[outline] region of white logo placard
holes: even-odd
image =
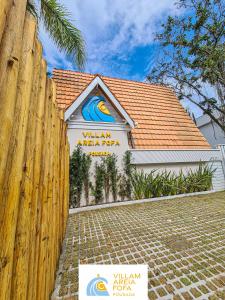
[[[116,300],[114,299],[121,300],[148,300],[148,265],[79,265],[79,300]]]

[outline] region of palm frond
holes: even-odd
[[[65,51],[66,54],[72,56],[76,63],[79,69],[83,69],[85,61],[85,48],[84,41],[82,37],[81,33],[71,22],[71,16],[67,9],[63,5],[59,4],[56,0],[41,0],[41,17],[43,20],[46,29],[50,34],[56,44],[60,49]]]
[[[27,6],[26,8],[28,12],[30,12],[38,21],[38,11],[36,6],[33,0],[28,0],[27,2]]]

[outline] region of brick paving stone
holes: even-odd
[[[204,300],[225,299],[225,191],[220,193],[149,203],[137,204],[76,213],[69,216],[67,230],[59,265],[54,291],[52,299],[78,299],[78,263],[87,264],[148,264],[149,269],[148,276],[148,299],[183,300],[195,299]]]

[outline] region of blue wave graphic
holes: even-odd
[[[82,109],[82,114],[83,118],[87,121],[104,122],[115,122],[114,116],[113,118],[110,114],[110,113],[107,108],[106,109],[104,106],[105,110],[104,112],[101,108],[104,104],[106,102],[104,98],[100,96],[91,96],[83,106]]]
[[[87,294],[87,296],[109,296],[109,294],[107,290],[100,290],[98,287],[98,285],[102,283],[106,283],[107,285],[108,281],[105,278],[101,277],[97,277],[93,279],[88,283],[86,292]]]

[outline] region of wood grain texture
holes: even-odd
[[[5,28],[7,23],[7,19],[11,8],[13,4],[13,0],[1,0],[1,2],[0,7],[1,5],[0,14],[0,41],[1,41],[4,31]]]
[[[47,70],[46,63],[42,58],[42,47],[36,36],[36,23],[33,17],[25,13],[26,1],[22,0],[13,2],[12,6],[4,6],[4,12],[0,14],[0,134],[1,139],[0,147],[0,273],[1,299],[37,299],[44,300],[49,298],[54,286],[56,268],[65,231],[68,213],[69,175],[69,148],[66,133],[66,126],[64,122],[62,113],[57,107],[55,85],[51,79],[46,77]]]

